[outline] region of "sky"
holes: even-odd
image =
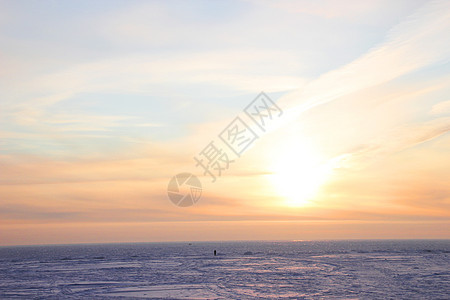
[[[330,1],[49,1],[0,0],[0,245],[125,242],[224,240],[281,240],[395,238],[450,238],[450,9],[449,1]],[[201,181],[202,192],[197,204],[180,208],[170,201],[167,191],[169,181],[178,173],[191,173]],[[257,138],[238,157],[219,137],[237,117],[253,130]],[[232,161],[214,180],[195,161],[212,141]],[[244,111],[262,91],[280,108],[262,130]]]

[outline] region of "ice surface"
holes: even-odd
[[[252,299],[256,298],[301,299],[450,299],[450,241],[446,240],[416,241],[379,241],[257,242],[171,243],[51,246],[0,247],[0,299],[31,298],[76,299],[80,298],[99,299],[151,298],[162,299]],[[214,250],[218,252],[217,256],[212,255]]]

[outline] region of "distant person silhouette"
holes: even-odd
[[[214,256],[218,255],[217,254],[216,250],[214,250]]]

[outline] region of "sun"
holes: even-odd
[[[270,180],[279,195],[285,199],[285,205],[297,207],[309,205],[317,194],[320,188],[330,176],[333,167],[323,159],[318,151],[313,148],[312,145],[303,140],[291,140],[276,147],[275,153],[271,170]]]

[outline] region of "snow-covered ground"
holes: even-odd
[[[89,245],[8,247],[0,247],[0,299],[17,298],[74,298],[98,299],[121,298],[218,299],[252,299],[257,298],[320,299],[450,299],[450,240],[421,241],[350,241],[250,242],[172,243]],[[212,255],[214,250],[218,252],[217,256]]]

